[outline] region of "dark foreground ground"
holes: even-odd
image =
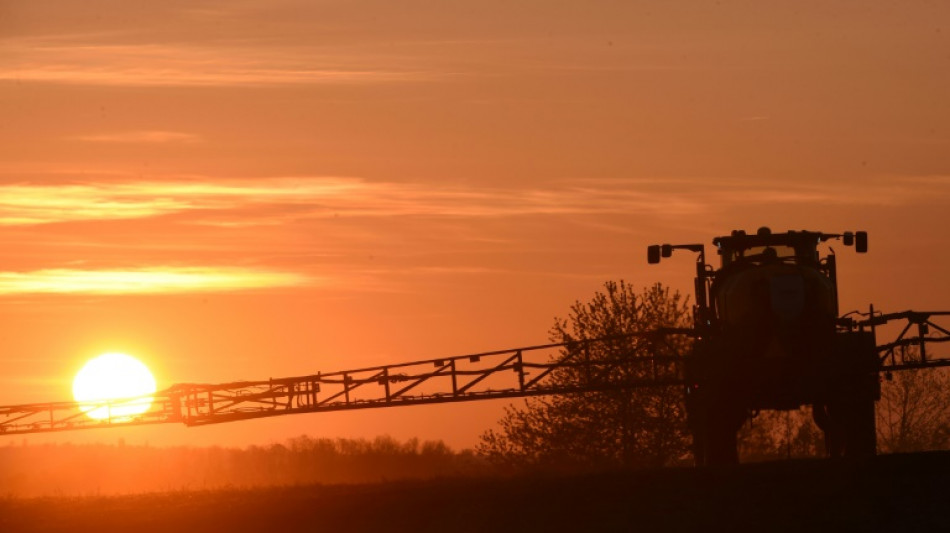
[[[350,532],[419,531],[424,532],[583,531],[950,531],[950,451],[886,456],[862,461],[800,461],[749,465],[719,469],[682,469],[506,479],[451,479],[421,482],[396,482],[371,485],[291,487],[275,489],[167,493],[132,496],[60,499],[0,500],[0,532],[35,531],[104,532],[284,532],[307,531]]]

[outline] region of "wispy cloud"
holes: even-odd
[[[0,80],[32,81],[79,85],[149,86],[262,86],[340,83],[347,84],[410,81],[432,77],[432,73],[427,73],[398,58],[348,57],[285,47],[205,47],[181,44],[64,45],[27,42],[19,43],[20,53],[0,59]]]
[[[49,186],[23,185],[4,185],[0,189],[0,225],[29,225],[70,221],[143,218],[188,209],[190,204],[178,198],[144,194],[135,187],[136,191],[129,190],[128,186],[116,185],[71,185]]]
[[[201,211],[190,223],[227,226],[265,225],[306,218],[404,216],[447,216],[474,217],[628,211],[632,209],[648,212],[691,213],[701,208],[699,201],[679,198],[658,199],[649,191],[569,187],[557,189],[507,189],[444,187],[415,183],[370,182],[359,178],[286,178],[224,182],[161,182],[36,185],[28,184],[0,185],[0,225],[29,225],[74,221],[143,218],[190,211]]]
[[[144,218],[183,213],[192,213],[179,222],[212,226],[235,227],[278,225],[300,220],[336,217],[438,216],[443,217],[490,217],[586,214],[632,214],[673,217],[702,214],[739,205],[898,205],[948,196],[947,180],[931,178],[926,192],[915,182],[896,179],[865,181],[860,188],[848,183],[766,185],[738,180],[607,180],[563,183],[545,188],[517,188],[446,186],[418,183],[374,182],[356,178],[300,177],[221,181],[180,181],[46,185],[20,184],[0,185],[0,225],[32,225],[63,222]]]
[[[48,269],[25,272],[0,272],[0,294],[41,294],[45,293],[88,294],[140,294],[229,291],[302,286],[314,283],[313,279],[299,274],[235,268],[203,267],[150,267],[138,269],[116,270]]]
[[[332,178],[315,179],[282,179],[227,183],[165,182],[113,183],[51,185],[16,184],[0,186],[0,225],[28,225],[72,221],[143,218],[194,210],[224,210],[250,207],[256,205],[315,203],[326,200],[365,195],[366,184],[359,180]]]
[[[77,136],[72,139],[86,142],[103,143],[194,143],[202,140],[200,136],[193,134],[182,132],[155,130],[143,130],[141,131],[130,131],[102,134]]]

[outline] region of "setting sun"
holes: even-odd
[[[120,353],[106,353],[88,361],[76,375],[73,382],[73,396],[87,416],[94,419],[117,419],[126,418],[143,413],[151,406],[152,398],[148,396],[156,391],[156,382],[148,368],[140,361],[128,355]],[[113,401],[130,398],[130,401],[120,402]],[[108,405],[101,404],[108,401]]]

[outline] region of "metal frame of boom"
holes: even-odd
[[[286,378],[213,384],[179,384],[144,398],[96,403],[59,402],[0,406],[0,435],[5,435],[169,423],[197,426],[281,415],[510,398],[554,394],[583,393],[644,387],[685,385],[682,366],[689,358],[681,340],[698,337],[697,330],[689,328],[664,328],[630,335],[535,346]],[[942,357],[928,352],[927,345],[950,342],[950,329],[933,322],[938,317],[950,317],[950,311],[878,313],[873,308],[859,320],[845,317],[839,321],[844,329],[873,331],[891,321],[907,321],[894,341],[878,345],[881,372],[950,366],[950,354]],[[149,403],[148,409],[139,415],[92,419],[85,412],[102,408],[107,410],[137,402]],[[583,379],[566,382],[556,379],[559,370],[575,369]],[[618,349],[633,337],[638,344],[633,353]],[[594,350],[615,354],[606,358],[589,356]]]
[[[683,351],[674,346],[674,340],[692,337],[695,331],[687,328],[665,328],[621,336],[542,345],[482,353],[286,378],[213,384],[179,384],[144,398],[98,403],[63,402],[7,406],[0,406],[0,435],[181,422],[189,427],[280,415],[573,393],[582,393],[639,387],[682,384]],[[109,409],[135,402],[150,402],[150,408],[140,415],[94,419],[85,415],[86,410]],[[556,379],[557,372],[574,368],[583,379],[563,382]],[[629,346],[636,342],[635,354],[624,352],[623,346]],[[608,357],[591,357],[591,353],[612,354]]]
[[[878,327],[893,321],[905,321],[904,326],[894,341],[877,346],[881,364],[881,370],[886,372],[911,369],[950,366],[950,358],[938,357],[934,358],[928,355],[928,344],[934,344],[950,342],[950,329],[941,326],[933,321],[933,317],[943,317],[950,316],[950,311],[931,311],[927,312],[907,311],[886,314],[876,312],[872,306],[867,314],[860,314],[866,319],[853,322],[849,329],[857,328],[862,331],[868,329],[876,335]],[[917,348],[909,351],[908,348]]]

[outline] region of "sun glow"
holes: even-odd
[[[140,361],[128,355],[120,353],[106,353],[88,361],[76,375],[73,382],[73,393],[75,401],[80,404],[80,408],[89,418],[97,419],[124,420],[145,412],[150,408],[153,399],[150,395],[156,392],[156,382],[148,368]]]

